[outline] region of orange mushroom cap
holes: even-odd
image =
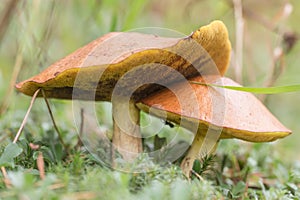
[[[113,32],[101,37],[81,48],[50,66],[39,74],[16,85],[17,90],[31,97],[38,88],[43,88],[47,97],[50,98],[73,99],[73,98],[90,100],[85,93],[95,90],[95,98],[92,100],[105,100],[110,101],[113,89],[120,78],[127,72],[139,66],[146,65],[142,70],[137,70],[132,73],[124,88],[130,88],[136,79],[141,79],[143,75],[151,72],[154,78],[151,82],[158,82],[169,83],[176,82],[178,78],[174,74],[172,70],[160,71],[156,72],[155,65],[159,63],[167,66],[180,72],[184,77],[189,78],[199,75],[199,72],[193,67],[194,61],[204,68],[210,68],[213,61],[222,76],[228,67],[231,47],[226,27],[221,21],[215,21],[208,25],[202,27],[186,38],[169,38],[152,35],[131,32],[123,33]],[[140,98],[160,89],[158,85],[149,84],[135,90],[135,95]],[[74,87],[79,88],[80,94],[75,97],[73,91]],[[190,60],[187,60],[177,53],[184,53]],[[200,45],[202,49],[198,50]]]
[[[201,85],[189,83],[192,89],[188,90],[185,84],[181,83],[177,83],[172,87],[172,91],[165,89],[143,99],[137,103],[138,108],[146,112],[152,111],[150,114],[163,118],[167,115],[167,119],[178,124],[183,119],[191,123],[183,123],[190,129],[198,123],[198,131],[207,129],[209,127],[218,129],[222,127],[222,133],[219,138],[236,138],[253,142],[266,142],[273,141],[291,134],[291,131],[279,122],[274,116],[255,96],[250,93],[237,91],[226,89],[219,90],[206,85]],[[205,83],[223,83],[223,85],[236,86],[241,86],[229,78],[203,77],[198,76],[190,80]],[[192,103],[187,107],[182,107],[178,99],[174,93],[180,93],[183,102],[189,102],[192,95],[196,95],[197,104]],[[198,109],[201,112],[193,112]]]

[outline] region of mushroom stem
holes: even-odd
[[[215,152],[218,143],[218,141],[208,153],[207,150],[208,149],[203,148],[204,144],[203,143],[205,139],[205,134],[202,133],[208,132],[201,129],[199,129],[196,134],[190,147],[187,154],[181,163],[181,168],[186,177],[190,177],[193,166],[195,160],[203,157],[208,154]]]
[[[139,124],[140,120],[140,110],[135,106],[135,102],[132,100],[128,101],[121,97],[116,99],[119,101],[112,101],[113,111],[113,121],[114,125],[113,130],[113,136],[112,143],[113,141],[112,154],[112,160],[113,166],[116,166],[115,160],[116,156],[115,151],[119,152],[125,161],[130,162],[137,158],[137,157],[142,151],[142,141]]]

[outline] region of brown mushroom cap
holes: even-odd
[[[236,138],[253,142],[269,142],[288,135],[292,132],[281,124],[256,97],[250,93],[243,92],[225,89],[221,91],[206,85],[199,85],[190,83],[192,90],[187,90],[184,84],[178,83],[172,87],[172,92],[166,89],[158,92],[144,99],[137,103],[137,107],[144,111],[148,112],[151,107],[151,114],[155,115],[162,118],[165,116],[165,110],[167,113],[167,119],[179,124],[182,116],[184,120],[190,121],[190,126],[196,125],[194,123],[199,123],[198,131],[209,127],[222,128],[222,133],[220,138]],[[215,80],[224,84],[222,85],[241,86],[229,78],[227,78],[195,77],[190,80],[193,81],[207,83],[210,79],[213,84]],[[198,105],[190,104],[191,108],[182,108],[177,98],[173,93],[182,93],[181,97],[185,97],[184,101],[189,102],[191,96],[195,94],[198,101]],[[217,113],[224,118],[221,120],[216,119],[213,113],[215,108]],[[199,106],[200,112],[193,112],[195,106]],[[223,103],[220,108],[220,103]],[[187,126],[188,129],[192,127]],[[217,108],[214,107],[218,104]]]
[[[168,38],[145,34],[128,32],[129,33],[110,33],[94,41],[55,63],[37,75],[16,85],[17,89],[24,94],[32,96],[38,88],[43,88],[48,98],[73,99],[73,87],[78,87],[81,93],[74,98],[81,99],[87,99],[85,93],[96,89],[95,100],[110,100],[112,92],[118,80],[127,72],[138,66],[147,64],[143,70],[138,70],[132,74],[124,88],[130,88],[132,82],[150,71],[154,75],[156,81],[162,81],[169,83],[176,81],[178,77],[174,77],[172,71],[156,72],[155,63],[163,64],[178,71],[185,77],[190,78],[200,74],[189,61],[196,62],[203,67],[211,67],[210,60],[212,59],[216,65],[222,76],[228,67],[231,47],[228,38],[227,30],[223,23],[219,21],[214,21],[209,25],[202,27],[186,38]],[[144,91],[149,91],[146,95],[161,88],[160,86],[153,87],[148,84],[138,89],[135,94],[138,96],[145,96]],[[204,48],[200,52],[191,44],[194,40]],[[178,51],[187,53],[185,54],[191,59],[188,61],[176,54]],[[99,72],[103,73],[99,81]],[[80,72],[80,81],[76,81]]]

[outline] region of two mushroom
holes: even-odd
[[[222,22],[216,21],[199,29],[186,38],[168,38],[138,33],[110,33],[90,43],[52,65],[38,75],[16,85],[17,89],[24,94],[32,96],[40,87],[44,92],[46,97],[50,98],[112,101],[114,126],[112,142],[115,148],[126,161],[133,161],[142,151],[142,143],[139,125],[141,110],[150,114],[181,125],[195,133],[193,142],[181,165],[184,172],[188,177],[192,168],[194,160],[200,156],[213,150],[220,138],[236,138],[253,142],[269,142],[288,135],[292,132],[284,127],[253,95],[248,93],[215,88],[205,85],[194,85],[191,81],[239,86],[234,81],[223,77],[229,64],[231,47],[226,28]]]

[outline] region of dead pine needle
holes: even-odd
[[[40,177],[43,181],[45,178],[45,173],[44,160],[42,152],[39,152],[37,159],[37,167],[39,171]]]
[[[29,143],[29,147],[33,150],[37,150],[41,147],[39,145],[31,143]]]
[[[204,181],[204,179],[201,175],[196,172],[197,171],[192,170],[192,172],[191,170],[192,174],[194,174],[199,180]]]
[[[64,143],[61,132],[59,130],[54,119],[54,117],[48,101],[45,94],[44,90],[41,90],[42,92],[43,97],[45,101],[50,115],[54,128],[56,131],[58,135],[58,137],[61,143],[66,150],[68,149],[67,145]]]
[[[70,194],[65,196],[67,200],[68,199],[82,200],[95,199],[97,196],[97,194],[93,192],[75,192],[77,193]]]
[[[30,105],[26,113],[22,123],[13,141],[13,143],[16,143],[18,140],[27,121],[29,114],[32,108],[34,102],[37,96],[40,91],[40,89],[39,89],[37,90],[36,90],[31,100]]]
[[[45,178],[45,169],[44,165],[45,166],[44,162],[43,153],[40,151],[39,150],[37,159],[36,163],[37,161],[37,166],[40,176],[40,177],[43,181]],[[40,146],[36,144],[30,143],[29,145],[32,150],[37,150],[41,147]]]
[[[9,188],[11,187],[11,183],[8,177],[5,167],[1,167],[1,171],[3,175],[4,180],[3,180],[6,187]]]

